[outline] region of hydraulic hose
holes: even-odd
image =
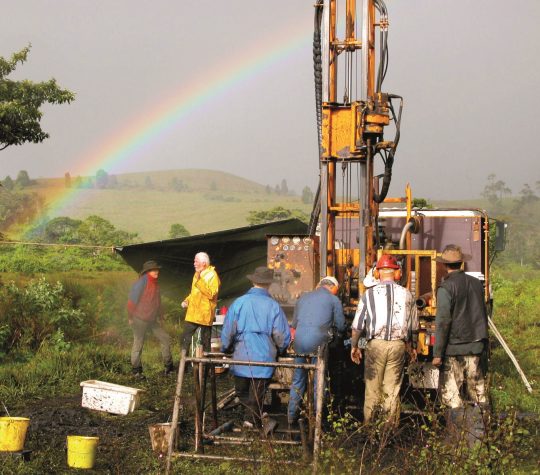
[[[317,138],[319,157],[319,170],[320,168],[320,160],[322,156],[322,61],[321,38],[321,26],[323,6],[323,0],[318,0],[315,5],[314,24],[313,47],[314,75],[315,98],[316,114]],[[308,230],[309,234],[314,234],[317,226],[320,213],[320,209],[321,205],[320,200],[321,185],[319,176],[319,183],[315,195]]]
[[[392,170],[395,152],[400,139],[400,127],[403,105],[403,97],[393,94],[389,94],[388,97],[390,100],[390,106],[389,106],[393,119],[395,123],[396,131],[392,147],[389,151],[385,161],[385,168],[383,176],[383,181],[380,193],[374,192],[373,198],[376,203],[382,203],[387,195],[391,181],[392,175]],[[393,106],[391,102],[392,99],[400,99],[400,106],[398,115],[396,116]]]
[[[400,237],[399,245],[399,249],[402,250],[405,248],[405,240],[408,232],[415,228],[415,223],[414,221],[410,221],[406,223],[406,224],[403,228]]]

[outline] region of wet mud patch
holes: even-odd
[[[62,473],[69,470],[67,466],[67,456],[66,439],[68,435],[93,436],[99,437],[99,442],[94,470],[86,471],[86,473],[151,473],[155,468],[155,473],[159,473],[159,459],[152,453],[148,428],[149,425],[166,421],[171,415],[170,409],[152,410],[147,407],[143,407],[128,415],[115,415],[81,407],[81,396],[56,398],[29,404],[20,414],[31,419],[30,427],[26,438],[25,449],[32,450],[31,460],[25,467],[29,473],[35,473],[35,466],[39,464],[40,468],[39,473]],[[145,465],[149,471],[144,470]]]

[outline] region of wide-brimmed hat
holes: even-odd
[[[442,252],[440,256],[435,259],[438,262],[446,264],[450,264],[464,262],[471,260],[471,256],[463,253],[460,247],[456,245],[447,245]]]
[[[274,278],[274,270],[267,267],[260,266],[262,267],[257,267],[253,273],[246,276],[250,281],[256,284],[269,284],[273,282]]]
[[[149,271],[161,269],[161,267],[157,262],[153,260],[149,260],[144,263],[142,269],[140,273],[141,275]]]

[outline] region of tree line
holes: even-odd
[[[540,237],[540,195],[540,180],[536,181],[533,186],[525,183],[517,195],[513,196],[512,191],[503,180],[497,179],[496,174],[490,174],[487,179],[487,183],[481,195],[486,199],[488,204],[487,208],[493,218],[507,222],[506,250],[497,257],[498,262],[502,264],[512,262],[540,269],[540,248],[538,244]]]

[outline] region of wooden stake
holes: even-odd
[[[199,361],[193,371],[194,378],[195,408],[195,452],[200,453],[204,453],[204,448],[202,442],[203,437],[202,416],[202,410],[201,403],[202,405],[201,394],[201,382],[200,378],[201,372],[201,364]],[[196,349],[196,357],[199,358],[202,354],[202,347],[198,346]]]
[[[168,448],[166,470],[166,475],[168,475],[170,470],[171,456],[173,451],[173,447],[176,435],[181,397],[181,392],[185,370],[186,349],[182,349],[180,359],[176,386],[172,420]]]

